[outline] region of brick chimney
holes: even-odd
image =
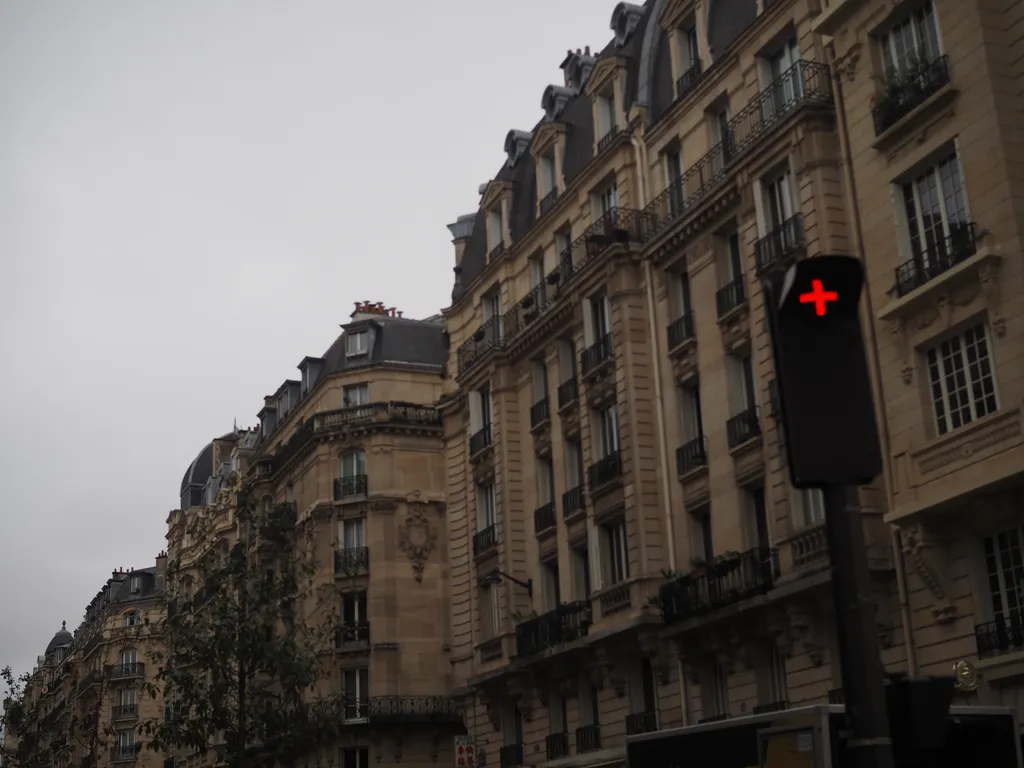
[[[386,307],[383,302],[360,301],[354,302],[355,308],[349,318],[354,322],[361,320],[385,317],[394,318],[401,318],[403,313],[397,310],[393,307]]]

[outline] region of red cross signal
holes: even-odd
[[[824,291],[822,280],[816,279],[812,279],[812,291],[798,295],[801,304],[814,303],[816,315],[821,316],[825,316],[827,311],[827,301],[838,301],[838,293],[834,291]]]

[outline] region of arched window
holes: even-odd
[[[132,610],[124,613],[124,627],[138,626],[141,625],[142,621],[141,612],[136,610]]]

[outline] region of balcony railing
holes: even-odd
[[[609,332],[600,337],[597,341],[583,351],[581,358],[581,363],[582,373],[585,378],[588,375],[603,363],[611,359],[613,351],[613,345],[612,336]]]
[[[595,221],[562,253],[559,263],[546,277],[545,282],[554,288],[556,295],[562,295],[565,289],[587,264],[600,258],[610,248],[615,245],[642,241],[647,228],[646,215],[636,210],[621,208],[612,208]]]
[[[588,478],[591,491],[615,480],[621,476],[622,470],[621,454],[619,450],[615,450],[591,465],[588,469]]]
[[[500,747],[499,754],[499,764],[500,768],[519,768],[525,764],[524,752],[525,752],[523,744],[512,744]]]
[[[779,574],[777,549],[760,547],[730,556],[723,556],[710,565],[702,566],[660,587],[659,596],[663,618],[666,624],[672,624],[711,612],[740,601],[766,592],[773,587]]]
[[[80,693],[92,686],[100,683],[102,677],[100,672],[94,669],[88,672],[77,684],[77,689]]]
[[[688,69],[676,80],[676,98],[680,99],[690,92],[699,79],[702,73],[701,64],[699,60],[692,60]]]
[[[368,547],[346,547],[346,548],[335,550],[334,555],[334,572],[337,574],[348,574],[368,571],[369,567],[370,551]]]
[[[496,245],[488,252],[487,259],[488,263],[492,263],[494,262],[504,255],[506,249],[504,242],[501,242]]]
[[[627,715],[625,722],[626,731],[627,735],[634,735],[653,732],[658,730],[657,715],[656,711],[644,711],[646,712],[634,713]]]
[[[371,403],[316,413],[311,418],[314,433],[320,433],[353,426],[364,426],[376,423],[418,426],[440,426],[442,422],[440,413],[435,407],[398,401],[388,401]]]
[[[919,253],[896,268],[896,292],[898,297],[904,296],[951,269],[977,252],[977,239],[975,222],[952,222],[948,236],[930,244]]]
[[[578,383],[576,378],[572,377],[559,385],[557,389],[558,409],[564,408],[568,405],[577,401],[579,396],[578,391]]]
[[[486,448],[492,444],[492,426],[489,423],[470,436],[469,445],[470,456],[474,456],[480,453]]]
[[[547,760],[554,760],[568,757],[569,753],[569,734],[566,732],[548,734],[545,738],[545,747]]]
[[[577,728],[575,733],[577,754],[582,754],[595,751],[601,749],[601,739],[600,726],[596,724],[582,726]]]
[[[133,744],[119,744],[111,748],[110,755],[111,762],[121,762],[134,760],[141,751],[142,743],[135,743]]]
[[[544,398],[533,404],[530,410],[530,418],[531,428],[535,428],[546,422],[550,419],[550,403],[548,397]]]
[[[694,337],[694,326],[692,312],[687,312],[669,324],[667,330],[669,350],[673,350]]]
[[[1009,620],[1001,617],[989,622],[977,625],[974,630],[979,659],[983,659],[1017,652],[1024,651],[1024,612],[1011,613]]]
[[[582,511],[585,507],[585,498],[584,489],[581,484],[563,493],[562,499],[563,517],[568,518],[577,512]]]
[[[555,503],[551,501],[537,508],[534,513],[535,533],[539,534],[556,528],[557,518]]]
[[[138,708],[137,704],[133,703],[129,704],[116,705],[112,707],[112,717],[115,719],[124,719],[137,717],[138,713]]]
[[[730,312],[743,304],[746,300],[746,295],[745,284],[743,276],[741,275],[726,285],[719,289],[716,293],[717,314],[720,319]]]
[[[698,205],[726,179],[729,165],[741,154],[756,144],[798,108],[807,105],[831,105],[833,100],[828,67],[820,63],[800,60],[784,72],[730,120],[720,141],[665,190],[651,201],[642,211],[645,242],[656,237]]]
[[[592,609],[589,599],[564,604],[535,618],[523,622],[517,625],[515,630],[517,654],[521,657],[528,657],[558,646],[585,637],[592,622]]]
[[[546,212],[552,208],[557,201],[559,196],[557,188],[553,188],[539,200],[539,215],[543,216]]]
[[[340,649],[354,645],[361,645],[369,643],[370,639],[370,622],[354,622],[352,623],[343,623],[337,628],[336,637],[336,647]]]
[[[459,373],[463,373],[466,371],[489,351],[504,344],[505,339],[502,316],[494,316],[484,322],[474,333],[471,338],[462,344],[457,351]]]
[[[510,340],[516,337],[530,325],[549,305],[556,297],[556,289],[543,280],[539,285],[535,286],[510,310],[502,316],[502,324],[505,338]]]
[[[456,701],[446,696],[414,696],[387,695],[360,698],[346,697],[346,710],[358,710],[362,718],[367,718],[372,722],[388,721],[395,722],[450,721],[462,719]]]
[[[765,272],[781,262],[804,245],[804,232],[802,214],[795,214],[781,223],[755,244],[755,250],[758,274]]]
[[[684,475],[700,467],[706,467],[708,463],[706,443],[706,437],[700,436],[685,443],[677,449],[676,456],[677,474]]]
[[[339,501],[349,497],[366,495],[368,487],[368,477],[365,473],[337,478],[334,481],[334,500]]]
[[[137,662],[131,663],[121,663],[109,665],[106,668],[108,679],[112,680],[134,678],[144,676],[145,667],[144,663]]]
[[[757,406],[753,406],[732,417],[726,422],[728,445],[730,449],[736,448],[744,443],[761,435],[761,430]]]
[[[474,534],[473,539],[473,549],[474,555],[480,555],[494,548],[497,543],[497,530],[496,525],[492,524],[483,528]]]
[[[887,83],[885,96],[877,102],[872,111],[876,137],[886,131],[944,87],[950,83],[950,78],[948,56],[944,55],[923,66],[920,70],[908,76]]]
[[[602,152],[614,141],[615,137],[619,135],[620,131],[619,127],[614,125],[597,141],[597,151],[598,153]]]

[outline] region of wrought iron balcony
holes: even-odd
[[[513,744],[500,747],[499,754],[499,764],[500,768],[519,768],[525,764],[524,747],[522,744]]]
[[[667,330],[669,350],[673,350],[694,337],[694,325],[692,312],[687,312],[669,324]]]
[[[578,727],[575,733],[577,754],[582,754],[595,751],[601,749],[601,737],[600,726],[595,724]]]
[[[543,216],[547,211],[551,209],[557,201],[559,196],[557,188],[553,188],[541,198],[539,202],[539,215]]]
[[[344,623],[339,626],[336,633],[336,648],[341,649],[355,645],[364,645],[370,642],[370,622],[354,622],[352,623]]]
[[[568,757],[569,753],[569,736],[568,732],[562,732],[558,733],[552,733],[545,737],[545,747],[547,761]]]
[[[755,251],[758,275],[765,272],[783,261],[788,257],[804,246],[804,228],[801,214],[795,214],[784,221],[755,243]]]
[[[502,257],[506,250],[504,242],[500,242],[493,247],[488,253],[487,258],[488,263],[493,263]]]
[[[597,141],[597,153],[603,152],[614,140],[619,135],[620,131],[618,125],[614,125]]]
[[[385,401],[365,404],[321,412],[313,415],[308,423],[313,423],[313,432],[317,434],[350,427],[368,426],[374,424],[392,424],[414,426],[441,426],[442,420],[439,410],[432,406],[396,401]]]
[[[588,477],[591,493],[596,489],[619,478],[622,473],[622,463],[620,451],[615,450],[591,465],[588,469]]]
[[[365,473],[337,478],[334,481],[334,500],[339,501],[349,497],[366,495],[368,488],[368,477]]]
[[[677,474],[684,475],[700,467],[706,467],[708,463],[706,443],[706,437],[700,436],[683,444],[676,450],[676,458]]]
[[[346,547],[346,548],[335,550],[334,555],[334,572],[337,574],[350,574],[354,573],[365,572],[369,570],[370,551],[368,547]]]
[[[557,522],[556,504],[552,501],[545,504],[537,508],[534,513],[535,533],[538,534],[555,529]]]
[[[582,373],[585,378],[599,366],[612,358],[613,348],[612,335],[609,333],[603,335],[594,343],[582,352],[581,363]]]
[[[684,97],[689,93],[699,80],[702,73],[701,62],[695,59],[690,62],[688,69],[676,80],[676,98],[680,99]]]
[[[504,345],[505,338],[503,326],[503,318],[495,315],[483,323],[466,342],[459,347],[457,354],[459,373],[465,373],[480,359],[491,350]]]
[[[546,422],[550,419],[550,403],[548,398],[546,396],[532,405],[530,411],[530,418],[531,428],[535,428]]]
[[[944,55],[921,67],[918,71],[885,84],[885,95],[877,102],[872,111],[876,137],[882,134],[951,82],[950,77],[948,56]]]
[[[711,612],[751,597],[765,593],[774,586],[779,574],[777,549],[760,547],[741,553],[728,553],[717,558],[713,563],[695,568],[688,573],[660,587],[659,596],[663,618],[666,624],[673,624]]]
[[[1002,655],[1024,651],[1024,612],[1012,612],[1009,618],[1000,617],[993,621],[977,625],[975,629],[975,636],[979,659],[991,658]]]
[[[113,680],[144,677],[145,664],[140,662],[135,662],[131,663],[119,663],[106,666],[107,678]]]
[[[716,293],[716,302],[718,318],[720,319],[732,311],[746,302],[746,292],[744,279],[741,275],[732,281],[718,290]]]
[[[412,723],[417,722],[453,722],[461,720],[461,715],[456,701],[446,696],[411,696],[388,695],[368,697],[345,697],[346,720],[365,719],[374,722]]]
[[[589,599],[564,604],[535,618],[525,621],[517,625],[515,630],[517,654],[521,657],[528,657],[558,646],[585,637],[592,622],[592,609]]]
[[[470,436],[469,445],[470,456],[474,456],[480,453],[492,444],[492,426],[487,424]]]
[[[112,708],[112,716],[114,720],[133,718],[138,717],[138,706],[134,703],[128,704],[114,705]]]
[[[612,208],[595,221],[562,253],[558,265],[545,277],[545,282],[554,289],[556,296],[562,296],[565,289],[588,264],[598,259],[616,244],[641,243],[644,239],[647,226],[647,215],[635,210],[622,208]]]
[[[474,555],[480,555],[494,548],[497,543],[497,532],[496,525],[492,524],[483,528],[473,535],[473,549]]]
[[[563,382],[558,386],[557,391],[558,406],[560,410],[564,408],[570,404],[578,401],[579,394],[578,389],[578,383],[577,378],[573,377]]]
[[[658,723],[657,712],[653,711],[644,711],[646,712],[632,713],[626,716],[625,723],[626,731],[627,735],[634,735],[653,732],[658,730]]]
[[[762,435],[757,406],[753,406],[732,417],[726,422],[728,445],[730,449],[736,448],[744,443]]]
[[[563,517],[568,518],[577,512],[582,511],[585,507],[585,498],[584,489],[581,484],[563,493],[562,499]]]
[[[896,272],[896,292],[898,297],[904,296],[951,269],[977,252],[977,239],[976,226],[974,222],[951,222],[949,236],[939,240],[897,267]]]
[[[510,310],[502,316],[502,326],[504,338],[507,342],[515,338],[522,332],[548,308],[556,297],[556,289],[546,282],[542,282],[533,288]]]

